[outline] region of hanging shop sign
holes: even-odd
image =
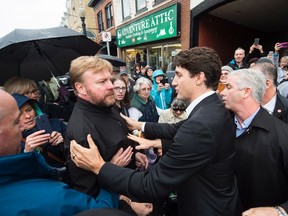
[[[135,21],[128,25],[121,28],[117,29],[116,34],[117,46],[118,48],[140,44],[148,42],[177,37],[180,31],[180,6],[178,3],[173,5],[166,8],[160,10],[154,13],[139,20]]]

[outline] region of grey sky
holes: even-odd
[[[46,28],[59,26],[63,14],[66,10],[66,0],[15,0],[13,1],[10,0],[6,1],[1,1],[0,8],[0,38],[17,28],[31,29],[38,28]]]

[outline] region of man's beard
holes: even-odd
[[[90,103],[101,106],[108,106],[106,107],[114,105],[115,102],[114,93],[115,92],[111,91],[111,94],[108,95],[100,101],[94,97],[92,92],[88,90],[87,93],[89,96],[90,94]],[[109,100],[107,99],[108,97],[109,99]]]
[[[115,97],[114,100],[105,100],[105,99],[101,101],[99,101],[93,100],[93,97],[92,99],[92,103],[99,106],[104,106],[108,107],[114,105],[115,103]]]

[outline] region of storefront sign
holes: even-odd
[[[117,29],[117,47],[124,47],[158,40],[170,38],[178,36],[178,28],[177,24],[179,15],[177,9],[179,4],[175,4],[171,6],[156,12],[152,14],[121,28]]]

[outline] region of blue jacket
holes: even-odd
[[[152,79],[153,85],[150,94],[152,97],[157,107],[164,110],[170,108],[171,101],[172,97],[172,88],[169,88],[167,91],[164,87],[159,93],[158,89],[158,85],[156,82],[156,77],[161,75],[164,76],[164,72],[161,70],[156,70],[153,72]]]
[[[51,145],[47,142],[46,144],[41,145],[42,151],[43,154],[50,166],[61,167],[64,165],[65,161],[64,151],[64,147],[63,143],[59,145],[55,146]],[[30,103],[34,110],[37,116],[39,115],[43,115],[43,113],[41,109],[40,109],[38,105],[39,105],[37,101],[29,98],[23,95],[16,93],[12,94],[12,95],[16,101],[19,108],[20,109],[24,104],[29,103]],[[49,122],[53,131],[56,131],[62,134],[63,138],[66,130],[66,126],[62,120],[58,119],[49,119]],[[22,132],[22,140],[20,145],[21,147],[21,152],[24,152],[26,137],[39,130],[37,126],[36,126],[30,130],[26,130]],[[54,158],[49,157],[49,153],[51,156],[51,154],[57,158],[57,160],[53,159]]]
[[[97,208],[118,208],[119,197],[115,194],[102,189],[101,189],[97,199],[85,194],[72,189],[66,184],[54,179],[60,174],[61,170],[49,166],[45,161],[42,155],[33,152],[31,153],[19,154],[10,156],[0,157],[0,211],[0,215],[11,216],[19,215],[40,216],[51,216],[49,215],[58,216],[68,216],[73,215],[88,209]]]

